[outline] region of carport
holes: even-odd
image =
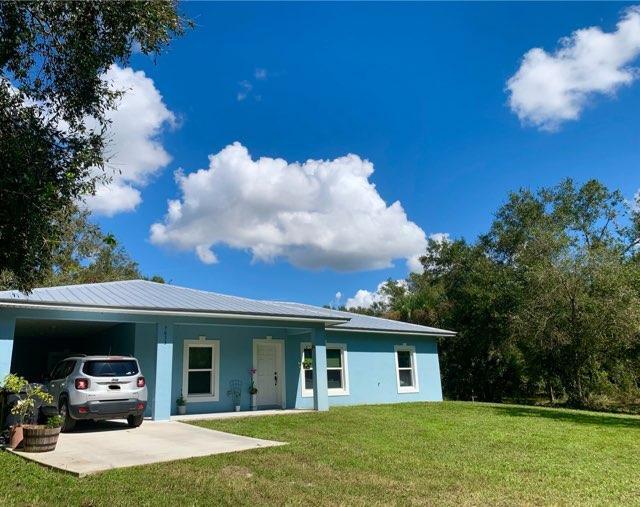
[[[248,371],[252,367],[265,374],[256,376],[256,384],[263,382],[266,387],[258,389],[258,408],[302,408],[329,409],[326,368],[326,326],[348,322],[350,318],[327,309],[279,302],[252,300],[141,280],[123,281],[36,289],[28,295],[17,291],[0,291],[0,379],[10,372],[15,372],[33,381],[43,381],[59,359],[75,354],[128,355],[136,356],[146,381],[148,396],[146,414],[156,420],[167,420],[176,410],[175,400],[184,392],[188,397],[189,414],[233,411],[233,402],[228,393],[230,383],[239,379],[248,385]],[[312,397],[302,398],[300,386],[300,355],[303,341],[313,344],[313,381],[316,388]],[[206,350],[204,369],[190,367],[191,356],[201,349]],[[242,390],[241,408],[248,411],[251,402],[247,387]],[[188,387],[192,381],[194,388],[191,392]]]
[[[134,354],[135,332],[135,325],[131,323],[69,320],[37,319],[17,319],[15,325],[14,341],[11,362],[11,371],[23,376],[32,382],[43,382],[57,362],[71,355],[77,354],[96,355],[130,355]]]

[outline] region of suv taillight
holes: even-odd
[[[145,379],[143,376],[139,376],[137,380],[137,387],[141,388],[145,386]]]
[[[78,390],[84,390],[88,388],[89,386],[89,379],[83,378],[76,378],[75,381],[75,388]]]

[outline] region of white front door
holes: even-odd
[[[254,340],[254,362],[256,370],[257,405],[259,407],[270,408],[282,406],[282,387],[284,380],[281,370],[282,360],[282,347],[281,343],[273,340]]]

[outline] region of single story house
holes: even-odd
[[[29,294],[13,291],[0,291],[0,379],[10,372],[18,373],[33,381],[42,380],[58,361],[73,353],[124,355],[133,355],[139,360],[149,391],[148,416],[162,420],[177,412],[176,399],[182,394],[187,400],[187,414],[232,411],[234,403],[228,393],[230,385],[242,385],[241,407],[244,411],[250,407],[249,386],[253,367],[258,408],[298,408],[326,410],[331,406],[414,401],[440,401],[442,396],[436,338],[454,335],[450,331],[296,303],[254,300],[142,280],[133,280],[35,289]]]

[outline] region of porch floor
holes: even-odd
[[[207,420],[226,419],[242,417],[270,416],[277,415],[285,415],[316,412],[314,410],[306,409],[271,409],[269,410],[243,411],[237,412],[227,412],[213,413],[195,414],[177,415],[171,416],[171,421],[182,421]]]

